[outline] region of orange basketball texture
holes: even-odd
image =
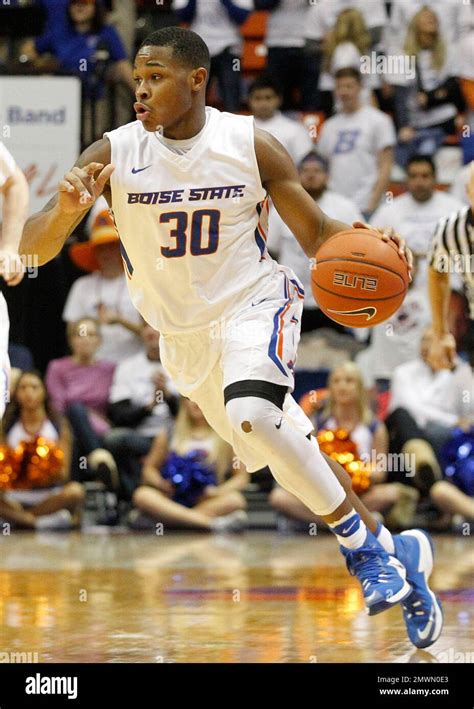
[[[384,241],[366,229],[350,229],[333,236],[321,246],[316,255],[316,261],[311,274],[313,296],[321,309],[328,317],[345,326],[359,328],[372,326],[387,320],[401,305],[407,291],[409,281],[407,261],[399,254],[397,245],[392,241]]]

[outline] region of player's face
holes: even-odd
[[[331,382],[331,394],[335,403],[340,405],[342,404],[346,405],[355,403],[358,398],[358,383],[356,377],[341,370],[334,372]]]
[[[358,104],[361,88],[359,83],[354,77],[344,77],[336,80],[335,96],[341,103],[343,108],[347,110],[354,110]]]
[[[326,187],[327,181],[327,174],[322,166],[319,162],[311,160],[303,164],[300,169],[300,177],[303,188],[310,194],[316,195],[321,193],[322,190]]]
[[[192,70],[173,58],[173,47],[144,46],[140,48],[136,56],[134,67],[134,78],[136,86],[136,97],[137,101],[134,105],[137,117],[147,131],[153,132],[157,131],[162,132],[179,122],[193,106],[193,96],[197,90],[194,78],[201,69]]]
[[[427,163],[421,162],[412,164],[408,167],[407,178],[407,188],[415,200],[422,202],[426,201],[431,198],[435,187],[435,178],[431,166]]]
[[[19,381],[16,390],[16,399],[21,408],[26,409],[34,409],[43,404],[45,397],[45,393],[43,384],[37,376],[32,374],[25,374]]]
[[[281,99],[272,88],[263,88],[255,90],[251,93],[248,99],[249,107],[252,114],[258,119],[263,120],[267,120],[271,118],[281,105]]]

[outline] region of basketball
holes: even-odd
[[[397,245],[392,241],[385,241],[362,227],[341,232],[333,236],[324,243],[317,252],[315,265],[311,274],[313,296],[323,312],[330,318],[341,325],[358,328],[369,327],[385,321],[400,307],[407,291],[409,281],[407,261],[399,254]]]

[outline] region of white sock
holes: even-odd
[[[327,525],[336,536],[341,546],[351,549],[356,549],[364,545],[367,538],[367,529],[359,514],[354,510],[337,521]]]
[[[395,547],[392,535],[388,529],[383,525],[379,521],[377,524],[377,528],[375,532],[376,537],[379,542],[388,553],[394,554],[395,550]]]
[[[231,399],[226,406],[227,413],[234,430],[246,443],[265,455],[272,473],[279,484],[303,502],[311,511],[320,516],[329,515],[342,504],[346,497],[346,493],[321,453],[315,440],[309,441],[303,433],[296,430],[286,420],[282,410],[268,400],[250,396]],[[242,427],[243,422],[249,422],[251,429],[248,433]]]

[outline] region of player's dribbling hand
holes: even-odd
[[[22,281],[25,271],[24,265],[18,253],[4,250],[0,250],[0,275],[5,281],[8,286],[16,286]]]
[[[433,337],[431,340],[427,356],[428,363],[434,370],[447,369],[451,369],[454,367],[454,363],[456,352],[456,343],[454,337],[451,333],[446,333],[438,337]]]
[[[102,163],[93,162],[81,168],[76,166],[66,173],[60,182],[58,187],[59,197],[59,205],[62,211],[70,214],[79,213],[89,209],[96,200],[102,193],[106,184],[115,168],[110,164],[104,166]],[[99,171],[97,178],[93,176]]]
[[[384,241],[392,241],[397,245],[399,253],[406,260],[408,267],[409,280],[412,281],[413,258],[413,254],[406,244],[405,240],[398,234],[395,231],[392,227],[376,227],[360,221],[356,221],[351,225],[355,228],[365,228],[377,232]]]

